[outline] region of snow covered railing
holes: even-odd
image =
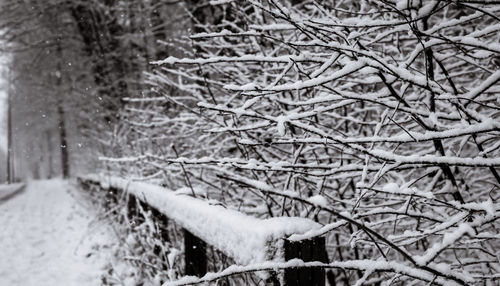
[[[0,185],[0,201],[5,201],[9,199],[15,195],[23,189],[25,185],[24,183],[17,183],[13,184],[10,184]]]
[[[92,175],[79,178],[80,183],[97,185],[101,189],[125,192],[158,211],[162,215],[174,221],[184,229],[185,266],[185,275],[191,275],[202,276],[206,274],[207,268],[205,249],[205,243],[214,247],[235,261],[238,265],[255,265],[261,263],[280,263],[294,259],[298,259],[308,262],[313,261],[326,262],[325,237],[319,237],[301,240],[287,238],[293,235],[299,235],[320,228],[320,225],[309,219],[294,217],[278,217],[267,219],[258,219],[234,210],[218,205],[213,205],[206,201],[192,197],[183,193],[175,192],[159,186],[143,182],[135,182],[115,177],[104,177]],[[286,268],[282,278],[285,285],[325,285],[325,272],[323,268],[305,267],[303,268]],[[133,204],[134,200],[129,200],[128,208],[136,208]]]

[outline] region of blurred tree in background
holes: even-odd
[[[144,87],[144,72],[150,69],[149,62],[166,56],[172,49],[159,43],[182,32],[182,21],[173,17],[176,11],[185,11],[179,7],[171,8],[171,3],[164,1],[27,1],[5,0],[0,3],[0,28],[2,32],[3,52],[10,54],[10,76],[12,105],[15,112],[13,116],[15,150],[20,171],[29,177],[48,177],[62,173],[67,176],[72,168],[74,174],[94,169],[97,154],[118,154],[127,144],[122,141],[129,127],[123,127],[122,112],[124,98],[139,96],[148,90]]]

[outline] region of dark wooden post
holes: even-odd
[[[121,192],[119,190],[112,187],[108,187],[110,188],[104,190],[105,192],[104,201],[105,199],[104,206],[106,210],[110,210],[114,209],[112,212],[114,214],[115,214],[119,211],[116,209],[115,210],[114,207],[118,201],[119,192]],[[99,188],[101,188],[100,185]]]
[[[285,260],[295,259],[297,258],[307,262],[313,261],[328,262],[325,241],[325,237],[316,237],[312,239],[300,241],[293,241],[285,240],[284,246],[285,248]],[[325,268],[313,268],[309,267],[307,268],[294,268],[286,269],[284,275],[284,284],[287,286],[325,286]]]
[[[168,230],[168,217],[156,209],[152,207],[150,210],[151,210],[152,216],[157,224],[159,233],[158,232],[158,237],[161,241],[166,242],[170,241]]]
[[[186,230],[183,230],[184,238],[184,244],[185,266],[185,275],[194,275],[200,277],[206,274],[207,270],[206,244],[206,243]]]
[[[137,215],[137,204],[135,196],[129,194],[127,198],[127,218],[131,221],[133,221]]]
[[[168,230],[168,217],[156,209],[152,207],[150,210],[156,226],[157,226],[157,232],[153,235],[157,239],[157,243],[155,243],[153,250],[154,254],[160,257],[166,257],[168,253],[162,253],[165,244],[170,241]],[[164,271],[168,270],[169,266],[167,261],[162,262],[162,267]]]

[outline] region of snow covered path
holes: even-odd
[[[100,285],[100,275],[110,252],[101,246],[109,242],[110,236],[106,228],[94,221],[95,215],[84,205],[89,203],[67,182],[60,180],[51,180],[47,181],[35,181],[28,184],[25,191],[0,204],[0,285],[35,285],[39,286],[48,285]]]

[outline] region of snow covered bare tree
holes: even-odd
[[[133,170],[136,176],[154,179],[170,187],[188,185],[197,196],[207,197],[259,217],[286,216],[311,217],[325,226],[309,236],[327,235],[330,264],[319,265],[329,269],[329,283],[403,285],[411,283],[446,285],[450,283],[493,285],[498,278],[499,219],[500,177],[496,169],[500,164],[498,85],[500,60],[498,4],[488,1],[296,1],[295,6],[286,1],[267,0],[263,1],[211,1],[221,13],[215,21],[196,24],[196,33],[190,36],[197,53],[185,58],[169,57],[155,63],[160,67],[149,78],[153,86],[152,97],[130,99],[129,118],[138,139],[132,142],[128,157],[109,160],[111,165]],[[179,107],[175,113],[165,109],[166,103]],[[207,191],[200,196],[198,186]]]

